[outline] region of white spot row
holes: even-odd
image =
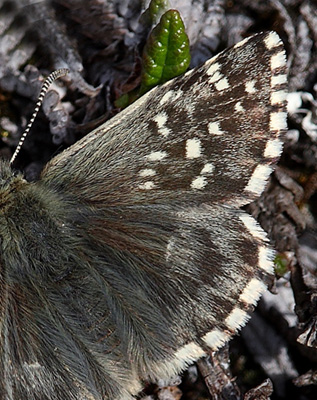
[[[167,122],[168,118],[167,114],[164,112],[162,112],[158,114],[153,118],[156,123],[157,123],[158,127],[158,131],[163,137],[167,137],[171,132],[171,131],[172,130],[165,126],[166,122]]]
[[[169,371],[171,375],[174,370],[179,371],[183,369],[188,365],[202,357],[206,354],[204,350],[194,342],[190,342],[177,351],[170,365],[171,370]],[[239,297],[239,302],[242,302],[248,305],[255,305],[264,291],[266,290],[266,285],[261,281],[255,278],[253,278],[247,285]],[[227,342],[228,342],[232,335],[230,332],[222,331],[216,328],[203,336],[202,339],[210,349],[217,350],[222,347]],[[225,323],[230,331],[233,333],[246,324],[250,317],[248,313],[237,306],[231,312],[225,320]]]
[[[155,151],[157,152],[153,152],[146,156],[146,159],[153,162],[156,161],[160,161],[164,159],[167,155],[167,152],[163,151]],[[154,176],[156,175],[156,171],[154,169],[150,168],[146,168],[139,171],[139,176],[143,178],[144,177],[149,177]],[[138,187],[142,190],[150,190],[155,188],[156,184],[152,181],[147,181],[143,183],[140,183]]]
[[[179,371],[185,368],[189,364],[197,360],[205,355],[205,351],[200,346],[193,342],[190,342],[178,350],[175,354],[174,358],[170,364],[173,371],[170,370],[170,376],[174,370]],[[242,292],[239,298],[239,301],[248,305],[255,305],[264,291],[266,290],[266,285],[260,280],[256,278],[252,278]],[[210,349],[216,350],[222,347],[230,339],[231,335],[229,332],[219,330],[216,328],[203,336],[202,339]],[[225,322],[229,330],[233,332],[245,325],[250,317],[248,313],[240,308],[235,307],[226,319]]]
[[[204,175],[209,175],[213,173],[214,169],[214,165],[211,163],[206,163],[202,169],[200,173],[201,174],[192,180],[191,187],[193,189],[200,189],[198,190],[204,189],[207,184],[208,184],[208,180],[206,176]]]
[[[205,351],[200,346],[193,342],[191,342],[178,349],[172,360],[164,365],[159,365],[160,371],[163,367],[167,371],[167,375],[174,375],[185,368],[193,362],[206,355]],[[261,295],[266,289],[266,285],[261,281],[253,277],[244,289],[239,298],[239,302],[242,302],[248,305],[255,305],[259,299]],[[203,340],[209,348],[216,350],[220,348],[230,339],[231,335],[229,332],[222,331],[216,328],[206,334],[202,338]],[[235,331],[245,324],[249,318],[249,315],[243,310],[239,308],[234,308],[225,321],[226,324],[231,331]]]
[[[239,298],[239,301],[249,305],[255,305],[264,291],[266,290],[266,285],[261,281],[255,278],[253,278],[248,284],[243,291]],[[231,312],[227,318],[225,319],[225,323],[229,329],[233,333],[245,325],[250,318],[248,312],[236,306]],[[223,332],[217,329],[215,329],[203,336],[203,339],[208,346],[214,350],[216,350],[220,348],[229,340],[231,335],[227,332]]]
[[[263,282],[256,278],[252,278],[242,292],[239,298],[239,303],[243,302],[247,305],[255,305],[264,291],[266,290],[266,286]],[[233,333],[242,327],[246,324],[250,317],[247,311],[243,310],[239,307],[235,307],[224,321],[230,331]],[[221,331],[218,329],[214,329],[202,337],[209,348],[216,350],[220,348],[230,339],[231,335],[230,333],[225,331]]]
[[[208,81],[210,84],[214,84],[216,89],[219,91],[226,89],[230,86],[228,80],[224,75],[220,73],[219,68],[220,70],[220,64],[216,62],[215,64],[213,61],[209,67],[206,72],[209,77]]]
[[[209,78],[208,82],[210,83],[214,83],[219,81],[223,76],[219,71],[217,71]]]

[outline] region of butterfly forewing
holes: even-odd
[[[263,291],[272,273],[273,252],[267,242],[266,236],[253,218],[238,208],[260,195],[281,151],[280,135],[286,128],[286,63],[283,47],[277,35],[273,32],[256,35],[221,53],[200,67],[151,91],[118,115],[50,162],[30,191],[50,218],[51,234],[47,234],[53,241],[51,263],[31,248],[29,258],[38,257],[42,270],[28,266],[26,280],[30,286],[8,291],[27,321],[32,314],[32,330],[25,324],[27,335],[31,335],[32,360],[22,351],[17,357],[12,350],[16,342],[23,344],[23,334],[10,342],[8,332],[2,331],[2,341],[8,343],[1,356],[2,365],[7,357],[20,366],[19,370],[31,399],[41,398],[41,388],[48,382],[51,389],[48,399],[64,398],[59,394],[54,398],[54,380],[43,378],[43,367],[57,377],[55,385],[65,388],[77,399],[128,399],[141,389],[141,379],[169,377],[203,355],[208,348],[217,350],[248,320],[248,313]],[[21,399],[22,385],[17,390],[10,381],[1,391],[16,393],[15,399]],[[30,373],[22,369],[21,364],[38,366]],[[8,318],[10,323],[20,314],[13,310]],[[49,362],[51,356],[58,368],[53,370]],[[33,374],[40,383],[32,389]],[[14,373],[6,368],[6,376]]]
[[[252,197],[260,193],[271,170],[269,164],[276,161],[281,151],[281,142],[277,139],[286,126],[286,90],[285,56],[282,44],[275,33],[257,35],[207,61],[204,65],[151,91],[134,104],[57,158],[52,161],[58,169],[66,165],[76,173],[81,159],[68,155],[80,153],[82,147],[87,154],[86,144],[91,143],[91,153],[87,163],[94,178],[107,183],[105,190],[108,194],[110,204],[114,201],[121,205],[147,204],[152,201],[161,203],[179,199],[183,203],[189,199],[205,197],[208,202],[232,202],[242,195]],[[108,168],[98,169],[98,163],[107,164]],[[257,166],[259,167],[254,177],[250,179]],[[79,176],[79,182],[87,177]]]

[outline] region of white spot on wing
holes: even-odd
[[[144,169],[139,172],[139,176],[144,177],[152,176],[156,175],[156,171],[153,169]]]
[[[203,341],[207,344],[207,346],[214,350],[216,350],[220,348],[230,339],[230,335],[217,329],[214,329],[202,337]]]
[[[246,82],[245,87],[246,92],[252,94],[256,92],[256,89],[254,85],[255,85],[255,81],[254,80]]]
[[[271,69],[274,70],[274,69],[282,67],[286,65],[286,57],[284,51],[280,51],[279,53],[272,55],[271,60]]]
[[[208,80],[209,83],[214,83],[220,80],[223,76],[219,71],[216,71]]]
[[[156,122],[159,127],[163,126],[166,122],[168,119],[168,117],[166,113],[163,112],[158,114],[153,118],[155,122]]]
[[[202,176],[198,176],[192,181],[191,186],[192,189],[202,189],[207,185],[207,181],[206,177]]]
[[[230,330],[234,331],[243,326],[244,326],[250,317],[248,313],[245,311],[239,308],[234,308],[229,315],[225,320],[225,323]]]
[[[281,91],[272,92],[271,95],[271,105],[274,105],[279,104],[287,100],[287,92],[283,90],[279,90]]]
[[[221,129],[220,127],[220,123],[218,122],[210,122],[208,125],[208,130],[210,134],[215,135],[220,135],[224,133]]]
[[[252,216],[246,213],[242,213],[239,217],[247,229],[254,238],[259,239],[262,241],[268,241],[267,235],[266,233]]]
[[[150,161],[159,161],[163,159],[167,156],[167,153],[164,151],[156,151],[151,153],[147,156],[145,157]]]
[[[149,190],[154,188],[155,187],[155,183],[151,181],[148,181],[144,183],[139,185],[139,188],[145,190]]]
[[[162,136],[167,137],[171,130],[165,126],[166,121],[167,123],[168,118],[167,114],[163,112],[158,114],[153,118],[156,123],[157,123],[159,132]]]
[[[206,355],[205,351],[198,345],[194,342],[190,342],[177,350],[172,359],[162,362],[158,363],[156,362],[150,369],[155,372],[157,376],[174,376],[178,374],[182,370],[195,361],[202,357]]]
[[[287,120],[287,113],[285,112],[274,112],[270,114],[270,130],[273,130],[271,131],[286,129],[287,127],[286,118]]]
[[[228,79],[226,78],[224,78],[219,81],[215,83],[215,86],[218,91],[221,91],[228,88],[230,86],[229,83]]]
[[[196,138],[192,138],[194,139],[188,139],[186,142],[186,158],[190,159],[197,158],[201,156],[201,144],[200,139]]]
[[[245,191],[248,191],[253,193],[257,195],[260,195],[263,191],[266,184],[267,180],[270,175],[272,171],[272,169],[269,165],[265,165],[259,164],[255,169],[246,187],[245,186]]]
[[[162,105],[169,101],[173,96],[174,92],[173,90],[169,90],[168,92],[164,94],[160,101],[160,105]]]
[[[207,354],[204,351],[200,346],[192,342],[188,344],[179,349],[175,354],[175,358],[181,360],[181,361],[186,360],[186,363],[195,361]]]
[[[239,298],[239,301],[245,303],[249,305],[255,305],[259,299],[261,295],[267,288],[265,284],[261,281],[259,279],[253,278],[244,289]]]
[[[243,112],[245,111],[241,103],[241,101],[238,101],[235,105],[235,107],[234,107],[237,112]]]
[[[267,142],[264,153],[264,157],[269,158],[274,158],[279,157],[282,152],[283,144],[279,139],[272,139]]]
[[[285,74],[278,74],[280,75],[272,76],[271,79],[271,87],[272,87],[287,83],[287,75]]]
[[[275,256],[275,251],[270,248],[265,246],[261,246],[259,249],[259,267],[263,270],[270,274],[273,274],[274,270],[274,265],[273,261]]]
[[[274,48],[274,47],[278,47],[281,43],[281,40],[277,33],[273,32],[270,32],[267,37],[266,37],[264,41],[267,49],[270,50]]]
[[[220,66],[220,64],[218,63],[214,63],[210,65],[206,72],[208,76],[212,76],[215,72],[219,70]]]
[[[214,169],[214,165],[211,163],[206,163],[203,168],[201,172],[202,175],[206,174],[210,174],[213,173]]]

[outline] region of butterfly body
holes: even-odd
[[[14,175],[7,163],[2,162],[0,168],[1,303],[0,398],[20,400],[102,399],[129,400],[142,389],[142,380],[173,376],[210,349],[217,350],[247,321],[250,311],[271,278],[274,254],[262,229],[241,207],[259,196],[281,152],[280,134],[286,129],[286,78],[284,49],[278,36],[272,32],[257,35],[218,55],[203,66],[151,91],[127,109],[49,162],[38,181],[30,184],[20,175]]]

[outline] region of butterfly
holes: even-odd
[[[37,182],[29,183],[5,161],[0,162],[0,241],[1,245],[0,312],[0,399],[75,400],[93,399],[130,400],[140,391],[145,380],[171,377],[211,350],[218,350],[247,322],[250,312],[272,277],[274,252],[264,231],[242,207],[260,196],[282,150],[281,137],[287,128],[286,121],[287,76],[285,51],[277,33],[269,32],[254,35],[215,56],[203,65],[150,91],[126,109],[51,160],[46,166]]]

